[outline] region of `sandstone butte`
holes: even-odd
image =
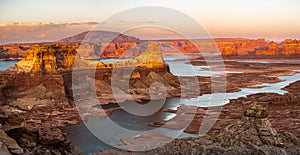
[[[127,67],[131,66],[151,68],[156,68],[163,67],[166,65],[164,61],[162,56],[160,44],[156,42],[148,43],[148,47],[146,51],[132,60],[122,60],[117,63],[113,63],[95,62],[82,59],[80,57],[75,49],[65,44],[40,44],[32,45],[31,49],[27,50],[27,54],[25,58],[16,64],[11,70],[15,69],[21,71],[40,72],[44,73],[59,70],[67,69],[71,69],[76,62],[78,67],[87,67],[108,68],[112,68],[118,65],[118,67]]]
[[[96,93],[99,100],[95,105],[83,104],[94,110],[94,106],[104,105],[116,102],[113,94],[111,85],[112,73],[115,67],[120,67],[121,74],[117,76],[118,80],[129,77],[129,86],[128,90],[122,89],[117,90],[123,98],[122,94],[129,93],[132,95],[132,99],[139,101],[144,100],[149,100],[149,90],[151,85],[156,82],[160,82],[165,84],[169,97],[180,95],[179,86],[179,80],[169,72],[169,68],[162,58],[160,44],[152,42],[148,44],[148,48],[144,53],[132,60],[128,61],[120,61],[118,64],[114,63],[99,63],[81,59],[77,54],[75,49],[64,44],[39,44],[32,46],[25,58],[5,71],[0,72],[0,118],[1,116],[1,109],[9,119],[16,119],[16,115],[20,116],[19,123],[31,130],[35,130],[45,123],[49,123],[55,127],[59,127],[81,123],[82,119],[79,117],[77,109],[73,98],[77,95],[82,95],[72,91],[78,88],[81,90],[77,84],[74,88],[72,84],[73,78],[81,78],[85,82],[79,83],[85,85],[93,84],[96,88]],[[98,117],[107,117],[106,110],[87,113],[87,117],[91,115]],[[1,123],[6,131],[11,127],[11,123]],[[91,99],[88,93],[83,99]],[[89,83],[91,78],[95,79],[95,83]],[[81,100],[81,103],[88,103],[89,100]],[[76,62],[76,68],[73,68]],[[75,76],[79,74],[84,76]],[[133,72],[128,72],[128,69]],[[88,89],[90,87],[83,87]]]
[[[236,39],[216,39],[214,40],[222,55],[287,55],[300,54],[300,40],[287,39],[279,43],[273,42],[274,41],[269,42],[264,39]],[[81,56],[85,58],[112,58],[127,57],[132,58],[137,56],[141,54],[141,51],[145,50],[147,46],[145,45],[143,41],[122,41],[120,42],[103,42],[95,44],[91,43],[59,43],[62,44],[66,44],[71,47],[76,49]],[[197,46],[201,49],[206,50],[199,52],[206,53],[211,53],[216,52],[212,41],[208,40],[162,40],[157,42],[163,43],[161,49],[164,53],[199,53]],[[0,59],[21,58],[25,57],[28,49],[32,46],[38,46],[35,44],[9,44],[5,45],[0,45]],[[49,44],[48,42],[43,44]]]
[[[160,43],[150,42],[146,51],[142,54],[132,60],[119,61],[118,63],[113,63],[95,62],[82,59],[78,55],[75,48],[73,48],[65,44],[41,44],[33,45],[30,50],[27,50],[27,56],[16,64],[5,71],[0,72],[0,100],[3,102],[10,101],[14,102],[23,98],[32,98],[35,100],[50,100],[58,103],[63,102],[72,102],[72,71],[74,74],[74,69],[79,72],[86,69],[90,73],[95,74],[97,88],[100,82],[99,90],[97,89],[97,94],[102,94],[106,92],[111,93],[111,86],[110,86],[113,68],[118,67],[123,67],[122,74],[117,78],[125,78],[129,76],[132,79],[130,85],[133,90],[143,90],[137,88],[143,88],[147,89],[155,77],[165,83],[171,83],[167,80],[162,80],[164,75],[170,79],[176,78],[171,74],[169,72],[169,66],[163,61],[160,45]],[[128,75],[127,69],[135,68],[132,74]],[[73,68],[75,63],[77,68]],[[149,92],[147,91],[143,91],[139,93]]]

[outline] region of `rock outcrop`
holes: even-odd
[[[216,131],[211,134],[209,139],[213,141],[221,144],[226,147],[233,146],[239,146],[241,147],[249,145],[253,145],[258,146],[265,145],[279,147],[284,147],[283,141],[278,134],[275,129],[271,127],[271,124],[268,119],[268,112],[259,105],[252,104],[249,108],[244,111],[244,116],[241,122],[233,125],[228,126],[222,130]]]
[[[151,43],[151,41],[148,45],[147,50],[142,54],[136,57],[132,60],[127,60],[129,61],[124,60],[119,62],[118,65],[119,66],[128,66],[135,65],[141,67],[153,68],[157,68],[164,67],[166,64],[163,59],[161,50],[160,43],[156,42]]]
[[[0,151],[1,155],[4,154],[24,154],[28,155],[41,154],[63,154],[68,155],[78,154],[76,155],[82,154],[80,150],[71,145],[70,146],[70,142],[62,132],[60,129],[46,123],[42,123],[39,127],[35,128],[32,126],[28,126],[23,122],[24,120],[19,114],[18,112],[10,111],[7,107],[3,107],[0,111]]]
[[[112,68],[116,66],[116,63],[100,63],[83,60],[78,57],[75,49],[65,45],[53,44],[42,44],[40,45],[33,45],[24,60],[22,60],[12,67],[7,71],[1,73],[1,79],[0,86],[1,91],[0,96],[4,99],[2,100],[24,98],[36,98],[39,100],[47,99],[62,102],[68,101],[67,96],[71,96],[66,88],[67,88],[66,83],[70,82],[72,77],[67,73],[72,71],[74,63],[76,63],[84,68],[89,68],[97,67],[96,77],[100,80],[106,80],[110,83],[111,72]],[[118,62],[118,67],[130,67],[132,66],[145,68],[149,68],[149,70],[141,69],[132,74],[132,78],[138,79],[146,77],[149,72],[155,71],[154,67],[164,73],[168,71],[168,69],[161,55],[160,44],[150,43],[148,50],[141,55],[132,60],[126,60]],[[20,84],[21,80],[23,84]]]
[[[83,154],[79,149],[71,145],[70,146],[70,141],[66,137],[66,135],[62,133],[60,129],[53,127],[50,125],[45,124],[40,126],[37,130],[30,130],[24,127],[15,128],[6,131],[0,130],[0,134],[6,134],[6,138],[0,137],[0,141],[3,141],[7,147],[10,153],[15,154],[27,154],[31,155],[38,154],[59,154],[72,155],[74,154],[79,155]],[[10,139],[10,141],[7,140]]]
[[[72,68],[74,61],[75,58],[77,53],[75,49],[67,46],[68,45],[48,44],[42,44],[38,45],[33,45],[30,50],[27,51],[27,56],[22,60],[16,64],[16,68],[22,71],[25,71],[40,72],[44,73],[61,69],[68,69]]]
[[[287,86],[282,89],[289,91],[289,93],[294,95],[299,97],[297,98],[300,98],[300,90],[299,92],[300,84],[300,80],[297,81],[292,83],[291,83]]]
[[[259,105],[252,104],[244,111],[244,115],[241,121],[235,124],[230,125],[220,130],[215,131],[209,134],[195,138],[189,138],[177,139],[159,148],[144,152],[118,152],[118,154],[186,154],[222,154],[229,155],[252,154],[266,155],[269,154],[285,154],[292,155],[300,153],[300,139],[290,133],[285,132],[280,134],[272,127],[268,119],[268,112]],[[108,154],[111,152],[109,150],[104,150],[103,154]],[[116,153],[116,151],[112,151],[112,153]],[[96,154],[102,154],[102,152]]]
[[[1,147],[3,151],[3,152],[0,151],[1,154],[5,152],[7,154],[11,154],[9,153],[16,154],[23,154],[24,152],[24,151],[13,138],[9,137],[2,129],[2,125],[0,123],[0,139]]]
[[[129,80],[129,88],[123,88],[119,90],[120,96],[125,93],[130,93],[136,101],[150,100],[149,92],[150,86],[156,82],[161,82],[167,87],[168,97],[180,96],[179,80],[169,72],[169,68],[162,58],[161,49],[159,43],[149,43],[149,47],[144,53],[132,60],[119,61],[118,63],[111,63],[95,62],[84,60],[77,56],[74,48],[61,44],[45,44],[35,45],[29,50],[26,58],[7,70],[0,73],[0,102],[11,110],[18,110],[24,119],[25,117],[25,123],[37,128],[43,121],[51,123],[56,126],[64,126],[70,124],[74,124],[82,122],[74,106],[73,99],[72,75],[77,73],[86,75],[85,80],[90,84],[96,86],[96,93],[101,104],[106,104],[115,102],[111,86],[112,72],[115,67],[120,67],[120,74],[117,80],[125,79]],[[91,83],[91,78],[95,78],[95,83]],[[73,68],[75,62],[78,68]],[[133,98],[126,97],[125,100]]]
[[[65,135],[56,127],[79,123],[81,120],[76,109],[72,103],[72,72],[91,71],[91,67],[95,78],[95,84],[100,103],[107,104],[114,100],[110,85],[113,67],[121,67],[122,74],[118,78],[129,78],[130,93],[138,100],[149,100],[149,87],[156,82],[160,82],[169,88],[169,97],[171,97],[171,91],[178,92],[179,80],[169,72],[169,68],[162,58],[161,48],[159,43],[149,43],[148,48],[144,53],[132,60],[128,61],[120,61],[117,63],[104,63],[92,62],[80,59],[74,48],[61,44],[38,44],[33,46],[28,52],[26,58],[7,70],[0,73],[1,104],[0,121],[4,127],[3,133],[5,144],[1,145],[1,150],[12,153],[12,151],[19,153],[22,151],[26,154],[75,154],[79,152],[71,146]],[[78,68],[73,68],[75,62],[80,64]],[[133,67],[135,68],[132,73],[126,71]],[[107,116],[105,109],[102,114],[96,113],[99,115]],[[127,91],[120,88],[120,95]],[[91,77],[87,74],[87,80]],[[12,137],[8,141],[6,137]],[[49,123],[53,125],[47,125]]]
[[[26,51],[30,48],[32,44],[8,44],[0,46],[0,59],[5,59],[9,60],[18,59],[26,57]]]
[[[286,39],[286,40],[280,43],[280,45],[281,53],[285,55],[298,54],[300,54],[300,40],[296,40]]]

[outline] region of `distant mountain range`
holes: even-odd
[[[62,39],[56,42],[65,43],[82,43],[84,40],[84,42],[95,43],[114,42],[137,42],[141,41],[139,39],[135,37],[122,34],[118,32],[102,31],[86,31],[79,34]]]

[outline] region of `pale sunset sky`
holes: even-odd
[[[170,8],[181,12],[192,18],[205,27],[212,37],[219,38],[264,38],[277,41],[289,38],[296,39],[300,39],[300,0],[104,0],[10,0],[0,0],[0,44],[15,42],[28,42],[51,41],[56,40],[92,29],[98,23],[103,23],[104,20],[117,13],[129,9],[144,6],[157,6]],[[184,28],[189,29],[189,24],[183,23]],[[113,30],[118,32],[118,27]],[[164,33],[161,38],[165,38]],[[147,21],[141,20],[141,23]]]

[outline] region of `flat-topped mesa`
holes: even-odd
[[[14,69],[21,71],[40,72],[44,73],[59,70],[72,68],[75,62],[79,65],[85,68],[88,67],[93,67],[97,64],[97,68],[110,68],[115,67],[116,63],[102,63],[104,62],[99,63],[86,60],[80,58],[79,56],[75,59],[77,55],[76,49],[69,46],[65,44],[36,44],[32,45],[31,49],[27,51],[27,56],[22,60],[15,65]],[[165,67],[166,65],[163,59],[160,44],[157,42],[150,42],[146,51],[132,60],[119,61],[118,66],[122,67],[133,66],[152,68],[156,68]]]
[[[47,73],[45,72],[53,71],[61,69],[71,68],[75,59],[77,53],[75,49],[68,46],[69,45],[63,44],[36,44],[31,47],[31,49],[27,51],[27,56],[22,60],[15,65],[18,71],[19,70],[25,71],[40,72]]]
[[[128,66],[132,65],[141,67],[154,68],[158,68],[166,66],[166,64],[163,58],[161,50],[160,43],[158,42],[149,42],[148,45],[147,50],[142,54],[133,59],[134,60],[120,61],[118,64],[118,66]]]

